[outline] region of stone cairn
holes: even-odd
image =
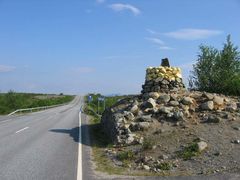
[[[176,92],[181,90],[185,90],[185,87],[183,83],[182,78],[181,69],[176,67],[171,67],[167,58],[163,59],[162,60],[161,66],[157,67],[151,67],[147,68],[146,73],[145,84],[141,87],[143,88],[142,93],[143,94],[153,92],[166,92],[164,93],[172,92]]]

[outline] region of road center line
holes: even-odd
[[[79,112],[79,137],[78,142],[79,140],[78,145],[78,160],[77,175],[77,180],[82,180],[82,146],[81,141],[82,143],[81,137],[82,139],[81,132],[81,116],[82,106]]]
[[[15,132],[16,133],[22,132],[23,131],[29,128],[30,127],[27,127],[23,128]]]
[[[11,120],[13,119],[9,119],[1,121],[0,122],[1,123],[3,123]]]

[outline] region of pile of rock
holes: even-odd
[[[188,91],[184,89],[184,85],[182,81],[181,72],[179,68],[173,68],[162,66],[155,68],[147,68],[146,83],[143,87],[143,90],[141,95],[129,97],[120,101],[112,107],[106,110],[103,115],[101,122],[105,132],[112,140],[115,144],[126,145],[139,143],[143,143],[144,139],[143,133],[141,132],[160,127],[163,121],[171,122],[175,125],[185,127],[192,124],[198,124],[203,122],[218,123],[225,119],[233,119],[240,114],[239,103],[237,99],[221,95],[195,91]]]
[[[170,67],[160,66],[158,67],[151,67],[147,68],[146,73],[145,84],[141,87],[143,88],[142,93],[157,92],[170,92],[168,91],[176,92],[185,88],[182,79],[181,69],[176,67]]]

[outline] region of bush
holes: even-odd
[[[122,161],[129,160],[133,160],[135,157],[134,153],[130,150],[126,151],[125,151],[118,153],[117,158],[118,160]]]
[[[197,142],[193,142],[193,143],[186,147],[181,151],[180,151],[176,154],[178,154],[178,157],[180,157],[184,159],[184,160],[188,160],[195,156],[199,155],[200,153],[198,149],[198,147]]]
[[[172,168],[172,164],[171,164],[168,162],[164,162],[160,164],[155,167],[162,170],[170,170]]]
[[[222,93],[228,95],[240,95],[240,52],[238,51],[238,47],[234,46],[229,35],[225,44],[224,45],[222,50],[219,50],[213,47],[206,46],[200,45],[200,52],[198,56],[197,63],[193,67],[189,81],[189,85],[191,89],[196,89],[202,91],[212,92],[217,93]]]
[[[151,150],[152,149],[154,145],[154,141],[152,139],[148,138],[149,139],[145,139],[142,146],[143,150]]]

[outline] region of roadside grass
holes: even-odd
[[[86,107],[85,107],[87,111],[86,113],[89,115],[93,115],[97,113],[97,114],[102,115],[102,114],[104,111],[104,103],[101,101],[100,100],[98,104],[98,98],[100,97],[104,97],[101,94],[87,94],[89,95],[85,96]],[[126,97],[127,96],[108,96],[103,98],[105,99],[105,108],[111,107],[113,105],[120,100]],[[88,102],[88,96],[90,96],[92,97],[92,101],[90,102]]]
[[[87,102],[87,96],[85,96],[85,105],[84,110],[85,114],[89,115],[90,117],[90,123],[91,125],[89,130],[90,134],[93,157],[96,164],[96,170],[102,172],[106,172],[109,174],[124,174],[126,171],[126,167],[120,167],[114,166],[113,162],[108,158],[105,152],[105,148],[110,148],[114,147],[110,140],[104,133],[101,127],[100,121],[102,116],[97,114],[98,109],[97,108],[98,105],[97,98],[102,96],[99,94],[91,94],[91,95],[93,99],[91,103]],[[110,107],[111,106],[117,102],[118,100],[123,98],[125,96],[115,96],[113,97],[105,97],[106,108]],[[99,106],[99,114],[102,114],[104,111],[103,106]]]
[[[74,96],[68,95],[58,94],[60,95],[48,94],[43,94],[23,93],[17,93],[13,91],[9,91],[8,93],[0,93],[0,114],[4,115],[7,114],[8,114],[18,109],[29,108],[39,107],[44,106],[48,106],[61,104],[69,102],[73,100],[74,98]]]
[[[129,150],[127,151],[123,151],[118,153],[117,155],[117,159],[121,161],[130,160],[134,160],[135,158],[135,153],[134,155],[133,151]]]

